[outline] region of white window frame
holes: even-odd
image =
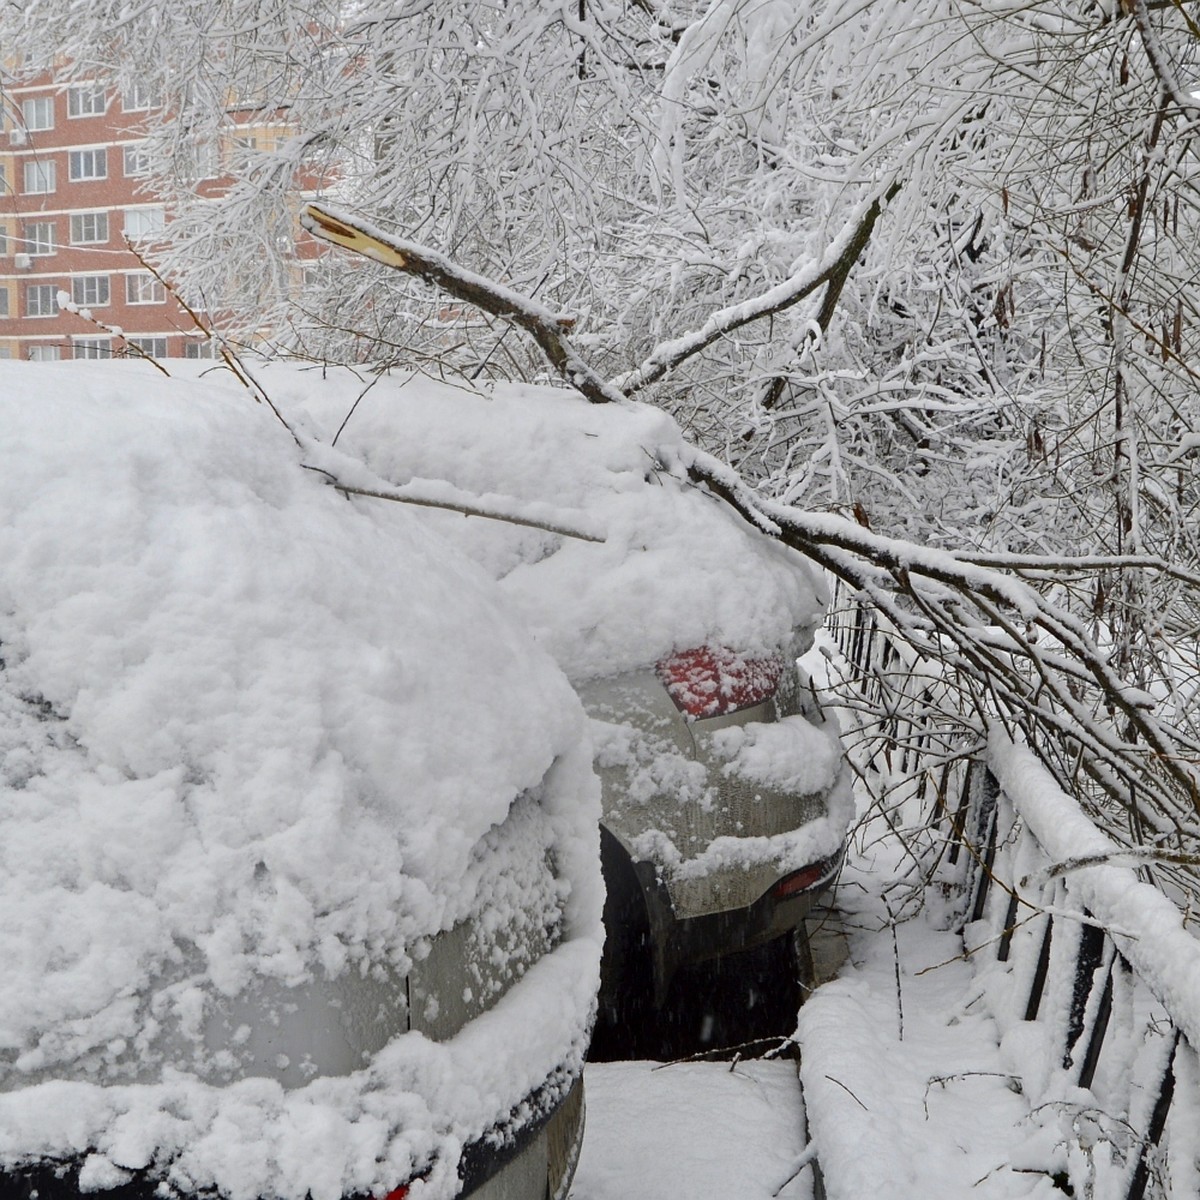
[[[167,335],[139,335],[125,334],[125,341],[130,349],[136,348],[149,357],[157,359],[168,357],[169,343]]]
[[[76,336],[71,339],[73,359],[101,360],[112,358],[112,337]]]
[[[132,240],[152,237],[163,232],[165,228],[165,209],[160,205],[141,208],[132,208],[124,210],[124,233]],[[136,229],[132,226],[145,224],[145,228]]]
[[[27,349],[28,361],[59,361],[61,357],[61,349],[59,345],[53,343],[32,344]]]
[[[54,160],[30,158],[23,162],[23,193],[29,195],[52,193],[56,191],[56,164]]]
[[[70,213],[70,245],[87,245],[106,244],[109,240],[109,216],[107,211],[101,210]],[[83,236],[86,232],[84,225],[88,220],[97,226],[102,225],[103,236]],[[94,233],[99,234],[101,229],[94,229]]]
[[[72,84],[67,88],[68,102],[68,118],[75,119],[104,115],[108,106],[106,90],[100,85],[93,83]]]
[[[25,129],[30,132],[48,131],[54,129],[54,98],[50,96],[28,98],[22,102],[22,118]]]
[[[136,81],[131,88],[123,90],[121,94],[122,111],[127,113],[132,112],[146,111],[157,106],[157,101],[147,85]]]
[[[49,319],[55,317],[59,314],[57,295],[59,288],[57,284],[27,284],[25,296],[25,314],[27,318],[42,319]],[[41,300],[48,292],[51,306],[51,311],[42,311],[42,304]],[[40,297],[36,305],[32,302],[35,295]]]
[[[90,273],[72,276],[71,287],[72,302],[82,308],[108,307],[111,303],[111,277],[105,273]],[[89,290],[94,293],[94,297],[89,298],[88,294]]]
[[[10,316],[10,295],[8,287],[0,286],[0,318],[6,318]]]
[[[166,292],[163,283],[150,272],[130,272],[125,278],[125,286],[126,304],[130,306],[153,305],[164,304],[166,300]]]
[[[195,360],[208,360],[217,358],[215,345],[212,339],[196,340],[185,341],[184,348],[184,358]]]
[[[142,178],[148,176],[151,172],[151,168],[148,149],[145,143],[132,143],[123,146],[123,174],[125,178]]]
[[[22,224],[22,236],[24,252],[32,257],[46,257],[54,255],[57,249],[55,221],[29,221]],[[49,231],[48,240],[43,236]]]
[[[72,149],[68,152],[69,178],[70,182],[79,182],[104,180],[108,179],[107,162],[107,147],[91,147],[89,148]],[[91,169],[85,172],[85,164]]]

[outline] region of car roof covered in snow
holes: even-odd
[[[313,434],[366,464],[378,484],[402,485],[411,493],[482,507],[601,538],[599,542],[534,528],[440,513],[429,520],[489,570],[534,634],[576,682],[651,664],[673,650],[704,644],[726,644],[741,650],[769,650],[786,644],[795,630],[804,646],[824,614],[824,586],[802,556],[752,530],[724,504],[683,478],[689,448],[677,423],[663,411],[641,403],[596,405],[563,388],[513,384],[483,387],[397,371],[377,376],[348,370],[272,365],[260,377],[269,394]]]
[[[598,935],[597,804],[579,706],[559,669],[499,607],[494,583],[402,506],[345,498],[302,465],[305,455],[284,426],[243,390],[162,377],[144,364],[2,364],[0,379],[0,962],[0,1159],[126,1146],[111,1162],[142,1166],[164,1146],[191,1147],[193,1180],[243,1194],[305,1195],[391,1181],[442,1136],[454,1143],[493,1118],[498,1095],[514,1103],[569,1052],[582,1053]],[[545,1020],[523,1039],[512,993],[489,1015],[493,1040],[473,1045],[384,1050],[367,1071],[284,1094],[273,1080],[247,1080],[226,1095],[181,1076],[152,1088],[102,1088],[79,1078],[11,1091],[64,1063],[92,1061],[145,1031],[145,987],[185,951],[197,958],[191,983],[231,996],[257,975],[296,985],[316,973],[364,972],[383,962],[402,972],[433,936],[473,911],[471,852],[522,791],[538,786],[557,759],[559,784],[547,794],[560,868],[571,884],[566,943],[517,986],[527,1000],[542,988]],[[305,1121],[358,1131],[331,1146],[298,1134]],[[361,1124],[384,1085],[402,1099]],[[514,1070],[514,1045],[528,1060]]]

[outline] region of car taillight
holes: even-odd
[[[783,675],[784,663],[779,656],[747,657],[721,647],[699,647],[674,653],[657,664],[657,673],[677,708],[692,717],[703,718],[727,714],[764,702],[776,693]]]
[[[810,865],[783,878],[770,891],[775,900],[782,900],[812,889],[831,875],[837,867],[841,857],[841,852]]]
[[[381,1200],[405,1200],[409,1193],[409,1189],[407,1185],[403,1185],[394,1189],[381,1198]]]

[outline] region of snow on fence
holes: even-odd
[[[865,709],[878,715],[859,729],[858,757],[864,768],[887,766],[887,776],[908,778],[895,802],[905,825],[932,829],[941,852],[928,884],[955,898],[964,942],[1031,1111],[1028,1158],[1020,1168],[1046,1176],[1066,1194],[1102,1200],[1196,1200],[1200,1192],[1200,945],[1145,858],[1134,859],[1091,821],[1027,749],[997,733],[966,762],[948,752],[950,735],[936,720],[941,665],[916,661],[912,648],[891,636],[871,608],[854,604],[836,611],[831,627]]]

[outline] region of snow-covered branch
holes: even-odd
[[[1024,729],[1031,745],[1060,754],[1064,745],[1082,757],[1084,770],[1123,803],[1137,806],[1157,828],[1197,827],[1197,778],[1186,758],[1193,744],[1167,721],[1158,718],[1148,693],[1127,683],[1081,621],[1022,578],[958,554],[875,533],[864,525],[832,514],[808,512],[760,497],[730,465],[700,450],[689,450],[685,461],[665,463],[732,508],[757,531],[799,551],[857,589],[927,655],[946,662],[980,683],[980,727],[995,718]],[[496,315],[509,317],[528,329],[560,372],[566,362],[579,364],[572,381],[597,379],[568,341],[565,324],[542,306],[408,243],[391,239],[345,215],[310,211],[306,219],[329,239],[426,279]],[[1023,556],[1010,564],[1052,579],[1071,574],[1083,565],[1114,570],[1170,570],[1170,564],[1154,557],[1091,556],[1071,561]],[[1185,581],[1196,582],[1190,571],[1173,572]]]
[[[660,379],[677,366],[741,327],[784,311],[827,284],[828,290],[817,321],[823,329],[827,328],[833,308],[854,264],[862,253],[886,203],[898,193],[900,185],[893,182],[859,205],[817,261],[805,264],[788,279],[759,295],[713,313],[699,329],[671,339],[656,347],[640,366],[614,380],[613,385],[627,396]]]
[[[571,317],[559,314],[503,285],[466,270],[430,248],[398,238],[341,211],[310,203],[300,217],[305,228],[316,236],[438,286],[452,296],[497,317],[511,321],[528,332],[557,371],[592,402],[620,402],[623,398],[580,358],[565,335],[575,322]]]

